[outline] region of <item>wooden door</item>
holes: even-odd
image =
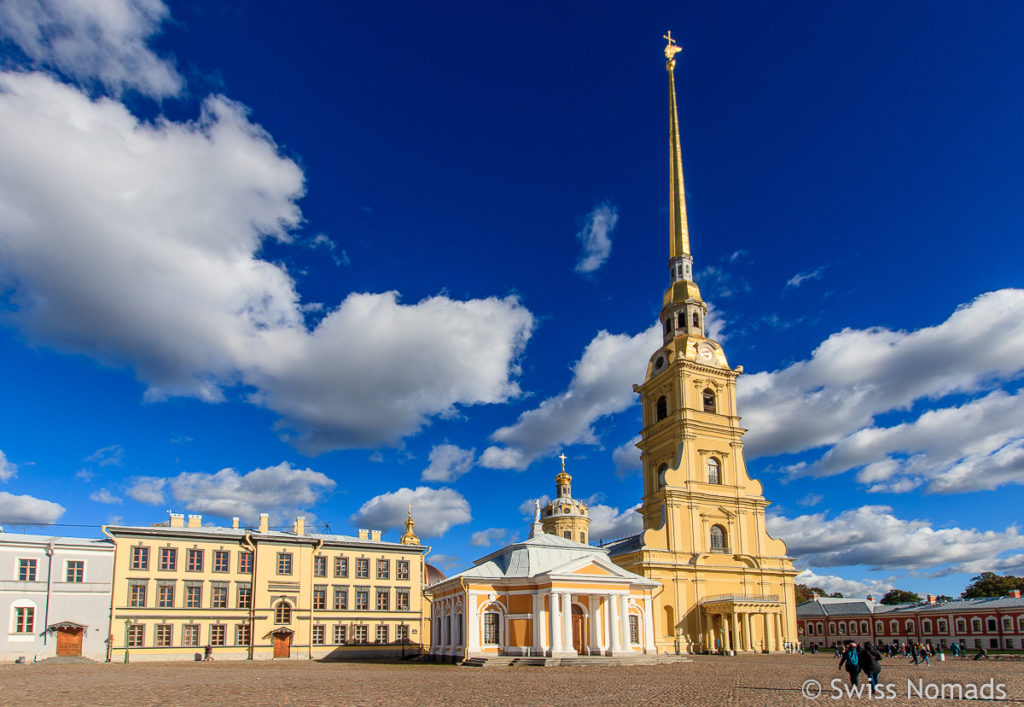
[[[584,654],[585,640],[585,628],[584,617],[582,611],[579,607],[574,605],[572,608],[572,645],[577,654]]]
[[[290,658],[290,646],[291,634],[274,634],[273,641],[273,658]]]
[[[56,656],[67,656],[80,657],[82,653],[83,628],[66,628],[62,627],[57,630],[57,639]]]

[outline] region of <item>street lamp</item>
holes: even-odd
[[[125,646],[124,663],[130,663],[129,652],[129,643],[130,629],[132,625],[132,621],[130,618],[126,618],[125,621],[126,630],[125,637]]]
[[[402,658],[404,659],[406,655],[406,625],[404,619],[400,623],[401,629],[402,651]]]

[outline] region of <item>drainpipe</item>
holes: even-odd
[[[105,662],[109,663],[112,659],[113,646],[114,638],[112,629],[113,625],[114,599],[115,590],[114,581],[116,566],[117,544],[113,537],[107,530],[105,525],[100,526],[101,531],[114,545],[114,552],[112,564],[111,587],[111,596],[110,607],[108,615],[108,634],[106,642],[107,646],[106,651]]]
[[[312,661],[312,645],[313,623],[313,599],[315,554],[324,544],[324,539],[318,539],[315,544],[312,551],[310,566],[310,591],[309,620],[310,632],[308,642],[308,659]]]
[[[46,596],[44,608],[43,641],[43,645],[33,658],[33,662],[38,661],[39,657],[47,648],[47,640],[49,633],[48,629],[49,625],[49,610],[52,587],[52,567],[54,551],[54,541],[50,541],[47,546],[45,551],[48,557],[47,581]]]
[[[254,616],[256,597],[256,572],[257,554],[255,545],[251,538],[251,534],[247,531],[244,535],[242,540],[244,545],[250,548],[253,558],[251,574],[251,591],[249,613],[249,624],[250,630],[248,650],[248,660],[253,660],[254,656],[254,641],[255,635]]]

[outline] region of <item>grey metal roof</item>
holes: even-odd
[[[857,599],[820,598],[801,603],[797,607],[797,618],[824,616],[864,615],[934,613],[984,611],[994,609],[1024,609],[1024,598],[1006,597],[987,597],[936,603],[918,602],[893,605],[876,604]]]
[[[642,533],[613,541],[601,546],[608,551],[609,555],[614,557],[640,550],[643,546],[642,539]]]
[[[0,543],[46,545],[52,543],[61,546],[67,546],[80,547],[103,550],[104,549],[113,550],[113,545],[108,538],[86,538],[21,534],[15,533],[0,532]]]
[[[220,537],[241,540],[247,533],[258,540],[307,541],[323,540],[325,544],[399,548],[403,548],[410,552],[420,552],[427,548],[422,545],[405,545],[398,542],[371,539],[345,535],[331,534],[307,533],[300,535],[285,531],[270,530],[263,532],[247,528],[233,528],[216,526],[182,527],[162,526],[105,526],[110,533],[139,534],[161,536],[185,536],[192,535],[206,537]]]
[[[841,616],[862,615],[875,613],[878,605],[863,599],[819,597],[802,603],[797,606],[797,618],[815,616]]]

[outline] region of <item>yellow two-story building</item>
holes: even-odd
[[[110,638],[107,656],[112,660],[167,659],[195,659],[209,652],[213,658],[242,659],[297,658],[313,659],[373,654],[390,655],[419,651],[430,635],[422,594],[427,549],[414,533],[411,512],[400,542],[383,542],[380,531],[360,530],[358,537],[307,532],[303,517],[297,518],[290,532],[270,530],[268,514],[261,514],[258,529],[241,528],[236,517],[230,527],[203,525],[201,516],[171,513],[167,523],[154,526],[104,526],[104,532],[115,544]]]

